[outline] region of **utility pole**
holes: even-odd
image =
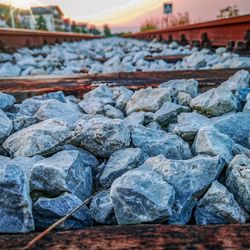
[[[16,28],[15,24],[14,13],[12,2],[10,2],[10,12],[11,20],[12,28],[15,29]]]

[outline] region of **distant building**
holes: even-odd
[[[37,24],[36,21],[41,15],[45,21],[47,29],[50,31],[64,31],[65,25],[63,19],[64,14],[60,8],[59,6],[53,5],[48,5],[50,6],[32,7],[31,6],[31,10],[26,10],[21,13],[22,17],[22,23],[25,28],[34,29],[36,29]]]
[[[64,30],[67,32],[72,32],[72,23],[73,23],[71,19],[69,18],[64,18],[63,20],[64,26]]]

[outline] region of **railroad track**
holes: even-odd
[[[164,82],[175,79],[188,79],[195,78],[199,83],[199,88],[201,92],[203,92],[211,88],[216,87],[221,83],[226,80],[240,69],[222,69],[218,70],[195,70],[175,71],[153,72],[118,73],[105,74],[89,75],[58,76],[47,76],[8,78],[0,78],[0,91],[14,95],[17,99],[17,101],[21,101],[26,98],[45,93],[62,90],[67,94],[72,94],[81,98],[83,94],[101,84],[106,84],[110,86],[126,86],[131,89],[138,89],[148,87],[155,87]],[[250,72],[249,68],[245,69]]]
[[[85,40],[95,39],[102,38],[102,36],[97,36],[86,34],[73,33],[59,32],[38,31],[23,29],[8,29],[0,28],[0,51],[13,51],[16,49],[23,47],[29,47],[31,48],[36,47],[40,47],[47,44],[52,44],[66,42],[71,42]]]
[[[142,32],[126,35],[123,37],[149,40],[156,39],[160,41],[166,41],[168,42],[177,41],[182,44],[185,45],[190,43],[196,46],[211,47],[211,46],[216,47],[224,46],[224,47],[228,46],[229,49],[241,52],[244,51],[250,51],[250,15],[239,16],[230,18],[220,19],[212,21],[188,25],[172,28]]]
[[[32,249],[75,249],[107,249],[112,250],[119,249],[188,249],[186,250],[195,249],[199,250],[208,249],[250,249],[250,224],[243,225],[224,225],[220,226],[216,225],[205,226],[189,225],[184,226],[162,225],[109,226],[95,227],[84,230],[57,232],[50,233],[36,244]],[[19,78],[4,78],[0,79],[0,90],[15,95],[19,101],[31,96],[49,92],[61,90],[68,94],[73,94],[79,97],[84,93],[103,83],[107,83],[110,86],[126,86],[131,89],[138,89],[153,86],[157,86],[161,83],[174,79],[193,78],[199,81],[201,91],[216,87],[231,76],[240,69],[224,69],[222,70],[210,70],[159,72],[116,73],[112,74],[88,75],[62,76],[51,76]],[[19,249],[23,247],[37,235],[37,232],[32,234],[4,235],[0,235],[0,244],[2,250]],[[246,69],[250,72],[250,68]]]

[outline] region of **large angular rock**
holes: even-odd
[[[90,204],[90,212],[92,217],[97,223],[104,224],[112,225],[117,223],[116,220],[114,212],[114,208],[113,203],[110,196],[110,190],[106,190],[102,191],[93,197]]]
[[[175,203],[173,209],[173,213],[169,220],[169,224],[184,224],[188,223],[191,217],[192,211],[194,207],[197,203],[197,199],[202,195],[204,191],[213,181],[217,179],[222,170],[224,166],[223,162],[218,156],[214,157],[203,155],[198,156],[188,160],[173,160],[167,159],[162,155],[158,155],[158,156],[150,158],[139,168],[142,169],[149,169],[154,171],[161,175],[166,182],[173,186],[175,193]]]
[[[34,193],[42,193],[50,197],[54,197],[66,192],[72,193],[82,200],[86,199],[91,195],[92,191],[92,172],[90,167],[84,165],[84,162],[82,162],[81,154],[75,150],[65,150],[57,153],[51,157],[45,159],[36,163],[33,168],[31,175],[31,179],[30,183],[31,189]]]
[[[49,100],[54,99],[66,104],[67,100],[63,92],[61,91],[55,91],[57,92],[52,92],[46,93],[42,95],[32,97],[32,99],[39,100]]]
[[[233,193],[234,196],[237,201],[246,211],[250,212],[250,181],[249,183],[250,175],[250,158],[244,155],[236,155],[228,167],[226,174],[226,185],[231,193]]]
[[[248,71],[244,70],[241,70],[237,72],[226,81],[221,84],[222,87],[226,87],[233,91],[243,88],[249,87],[250,79],[250,75]]]
[[[148,88],[146,89],[142,89],[138,91],[137,90],[127,104],[126,110],[127,114],[131,114],[133,112],[143,111],[148,112],[154,112],[161,108],[161,107],[166,101],[171,102],[172,90],[168,88],[167,89],[163,88],[151,89],[153,88]]]
[[[6,141],[3,144],[3,146],[11,156],[17,157],[20,156],[33,156],[39,154],[44,155],[52,153],[53,151],[68,139],[72,135],[69,129],[63,121],[56,119],[50,119],[31,126],[15,133],[8,137]]]
[[[250,93],[249,93],[246,98],[246,102],[247,101],[243,109],[243,112],[250,112]]]
[[[187,93],[193,98],[197,96],[198,90],[198,82],[194,79],[178,79],[176,80],[171,80],[167,82],[163,83],[158,87],[163,88],[173,88],[175,93],[178,94],[179,92],[183,92]]]
[[[128,127],[121,120],[117,119],[110,119],[103,116],[97,116],[93,118],[88,120],[80,120],[77,125],[73,135],[72,143],[76,145],[84,148],[88,150],[97,156],[104,157],[108,157],[117,150],[129,147],[130,143],[130,132]]]
[[[184,106],[181,106],[177,104],[170,102],[165,102],[159,110],[155,112],[154,116],[154,120],[160,124],[161,126],[166,127],[171,123],[175,123],[177,121],[177,117],[180,113],[189,111],[189,108]]]
[[[200,114],[193,112],[191,113],[181,113],[177,118],[178,123],[170,125],[169,129],[173,132],[182,137],[185,141],[189,142],[193,142],[195,136],[199,129],[210,124],[210,119]]]
[[[218,155],[219,156],[226,161],[227,165],[230,162],[233,157],[233,147],[235,143],[226,135],[221,133],[216,129],[212,126],[207,126],[201,128],[196,135],[192,148],[195,154],[205,154],[209,155],[214,156]]]
[[[0,233],[25,233],[30,232],[34,230],[34,223],[32,213],[32,204],[31,200],[29,196],[29,184],[25,174],[21,167],[13,164],[8,164],[0,166]]]
[[[205,55],[199,52],[194,52],[194,53],[188,56],[183,59],[185,63],[188,68],[197,69],[201,68],[202,67],[206,66],[207,62],[206,61]]]
[[[127,126],[136,125],[143,125],[145,118],[145,112],[141,111],[139,112],[134,112],[127,116],[123,121]]]
[[[110,187],[113,182],[116,179],[126,172],[137,167],[143,163],[145,157],[141,149],[137,148],[129,148],[127,149],[119,150],[112,154],[109,159],[105,168],[100,178],[100,181],[103,186]]]
[[[74,195],[66,193],[56,198],[48,198],[42,197],[38,199],[35,203],[33,207],[33,211],[36,229],[40,229],[39,230],[47,228],[73,210],[77,207],[82,204],[82,201]],[[89,209],[84,205],[81,208],[71,215],[68,219],[58,226],[58,229],[64,230],[75,229],[82,229],[90,226],[94,223],[91,217]]]
[[[213,119],[213,126],[221,132],[227,135],[237,143],[249,148],[250,148],[250,142],[248,142],[248,138],[250,134],[250,125],[249,127],[250,121],[250,115],[249,113],[241,112],[243,113],[238,112],[240,113],[230,114],[219,117]]]
[[[9,136],[13,128],[12,122],[11,121],[5,113],[0,109],[0,142],[2,142],[5,138]]]
[[[123,111],[124,113],[126,110],[126,106],[129,101],[133,95],[134,92],[131,90],[130,90],[123,86],[119,86],[121,87],[116,87],[112,88],[113,94],[113,98],[115,101],[115,107]]]
[[[19,76],[21,72],[21,68],[17,65],[15,65],[9,62],[8,62],[4,64],[0,67],[0,76],[3,77],[10,77]]]
[[[162,130],[158,130],[147,128],[143,126],[138,125],[131,128],[131,134],[132,142],[135,147],[141,148],[143,152],[150,156],[154,156],[162,154],[168,158],[173,159],[187,159],[192,157],[191,151],[188,144],[182,140],[179,136],[171,133],[167,133]]]
[[[190,101],[190,106],[198,112],[207,116],[208,117],[220,116],[231,111],[235,111],[237,107],[237,103],[236,99],[232,93],[228,88],[224,88],[220,87],[222,88],[214,88],[207,91],[206,92],[199,95]]]
[[[11,95],[0,92],[0,109],[5,110],[13,106],[16,101],[16,99]]]
[[[49,119],[60,119],[64,121],[70,128],[74,128],[76,124],[76,123],[83,115],[82,111],[81,110],[77,104],[71,103],[63,103],[55,99],[52,99],[45,103],[41,105],[41,106],[38,110],[34,115],[34,117],[38,119],[39,121],[43,121]]]
[[[215,181],[208,190],[205,195],[198,203],[197,208],[195,212],[195,219],[197,224],[207,225],[208,224],[225,224],[240,223],[244,223],[250,218],[247,214],[239,205],[235,200],[233,195],[221,184],[217,181]]]
[[[143,170],[131,170],[115,180],[111,187],[110,195],[113,202],[116,218],[119,224],[136,224],[148,222],[166,222],[172,213],[172,208],[174,201],[175,192],[171,185],[164,181],[160,175],[150,170]]]

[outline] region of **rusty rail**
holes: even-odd
[[[142,32],[126,35],[123,37],[131,38],[144,39],[148,40],[155,39],[166,41],[171,41],[175,40],[184,43],[190,43],[194,41],[199,41],[202,45],[211,44],[216,47],[221,46],[227,46],[229,42],[245,41],[245,38],[249,39],[250,25],[250,15],[244,15],[235,17],[216,20],[183,26],[172,28]],[[243,45],[244,46],[249,46],[249,40],[248,43]],[[248,37],[245,36],[248,31]],[[239,44],[236,46],[241,46],[243,44]]]
[[[115,226],[110,226],[96,227],[84,230],[60,232],[53,232],[40,241],[33,249],[59,250],[64,249],[70,249],[74,250],[87,249],[91,250],[98,249],[120,250],[137,249],[168,249],[191,250],[189,249],[202,250],[208,249],[215,250],[226,249],[234,250],[239,249],[243,250],[250,249],[250,223],[243,225],[230,225],[196,226],[192,225],[184,226],[158,225]],[[26,235],[0,235],[0,244],[2,250],[7,250],[11,249],[15,250],[20,249],[26,245],[36,234],[30,234]]]
[[[5,51],[7,50],[11,50],[26,46],[31,48],[34,47],[39,47],[46,44],[52,44],[65,42],[69,42],[85,40],[101,38],[103,36],[95,36],[87,34],[70,33],[62,32],[57,32],[39,31],[23,29],[8,29],[0,28],[0,49]]]
[[[188,79],[195,78],[199,83],[201,91],[205,91],[210,88],[216,87],[239,70],[240,69],[223,69],[221,70],[195,70],[176,71],[154,72],[117,73],[106,74],[88,75],[58,76],[41,76],[33,77],[35,76],[12,78],[0,78],[0,91],[12,94],[20,101],[26,98],[44,93],[62,90],[67,94],[74,94],[75,96],[82,97],[82,94],[92,89],[96,86],[104,83],[110,86],[126,86],[131,89],[136,89],[148,87],[155,87],[164,82],[175,79]],[[250,73],[250,69],[247,69]]]

